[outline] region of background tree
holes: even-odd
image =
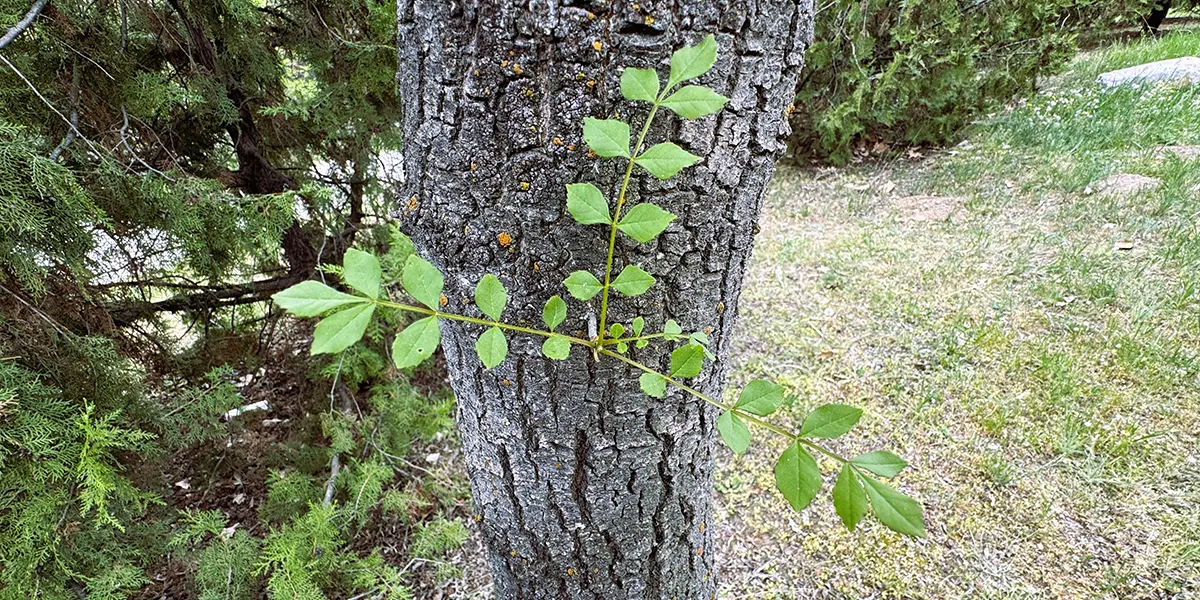
[[[720,115],[687,123],[668,117],[650,131],[647,144],[670,138],[707,160],[668,183],[639,175],[630,188],[629,200],[651,200],[679,216],[654,245],[619,244],[616,262],[640,265],[659,280],[650,294],[609,304],[613,323],[644,314],[652,326],[675,318],[685,329],[709,332],[718,357],[727,349],[762,198],[787,129],[784,121],[811,34],[812,6],[807,1],[704,1],[675,6],[553,2],[529,4],[406,2],[398,5],[400,89],[405,111],[405,180],[397,215],[419,250],[447,273],[446,310],[462,310],[484,273],[498,273],[511,293],[516,321],[539,322],[542,304],[572,271],[604,263],[607,238],[574,224],[566,212],[565,184],[587,180],[610,192],[621,180],[617,165],[590,157],[581,137],[580,119],[629,113],[634,107],[620,98],[621,67],[662,67],[675,49],[712,32],[719,46],[717,66],[700,81],[732,99]],[[712,443],[716,414],[703,403],[676,391],[657,401],[640,391],[635,369],[574,354],[564,363],[552,363],[540,355],[540,340],[513,339],[508,361],[486,373],[476,357],[474,326],[446,323],[441,337],[459,406],[459,427],[467,455],[474,499],[491,558],[498,596],[509,598],[709,598],[715,590],[712,532]],[[720,361],[701,374],[699,389],[719,397],[725,379]],[[575,318],[563,328],[585,338],[596,324]],[[572,303],[570,314],[598,314],[598,297],[588,304]],[[665,368],[665,352],[646,349],[640,359]]]

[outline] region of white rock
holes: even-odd
[[[1097,83],[1104,87],[1109,88],[1122,85],[1146,83],[1171,80],[1186,80],[1193,83],[1200,83],[1200,57],[1183,57],[1174,59],[1153,62],[1101,74],[1097,78]]]

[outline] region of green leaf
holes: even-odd
[[[503,285],[495,275],[488,273],[481,279],[475,291],[475,302],[477,307],[486,315],[495,321],[499,321],[508,298],[507,294]]]
[[[554,294],[546,303],[543,310],[543,321],[551,332],[565,320],[567,308],[565,301],[560,297]]]
[[[625,329],[623,325],[619,323],[613,323],[610,328],[609,335],[613,339],[619,338],[625,333]]]
[[[815,409],[806,416],[800,430],[799,435],[803,437],[830,438],[835,438],[848,432],[860,419],[863,411],[856,407],[839,404],[826,404]]]
[[[868,477],[861,477],[866,485],[866,492],[873,510],[881,522],[890,529],[902,534],[917,537],[925,537],[925,529],[921,506],[916,501],[885,484]]]
[[[501,363],[505,359],[508,349],[508,344],[503,332],[500,328],[494,326],[487,329],[476,342],[476,350],[479,357],[484,364],[485,368],[490,369]]]
[[[670,368],[669,374],[673,377],[684,378],[696,377],[700,372],[703,365],[704,357],[704,351],[701,346],[694,344],[688,344],[678,348],[671,353]]]
[[[634,265],[627,265],[615,279],[611,283],[611,287],[617,291],[627,296],[637,296],[647,291],[654,284],[655,279],[645,271]]]
[[[620,80],[621,91],[625,98],[632,101],[638,100],[652,102],[657,98],[659,90],[659,82],[657,73],[652,69],[628,68],[623,70]]]
[[[647,372],[642,374],[639,378],[639,383],[643,391],[651,397],[659,398],[663,398],[666,392],[667,382],[662,376],[656,373],[651,373]]]
[[[640,336],[644,330],[645,320],[642,316],[637,316],[631,323],[631,325],[634,336]]]
[[[315,280],[308,280],[292,286],[273,295],[272,299],[279,307],[296,316],[305,317],[317,316],[331,309],[350,304],[365,303],[369,301],[365,298],[343,293]]]
[[[740,395],[735,407],[759,416],[767,416],[774,412],[782,402],[784,397],[784,388],[772,382],[765,380],[755,380],[745,386]]]
[[[607,119],[598,119],[590,117],[584,117],[584,138],[588,145],[598,156],[607,157],[630,157],[630,130],[629,125],[619,120]]]
[[[667,86],[668,90],[681,82],[701,76],[709,70],[715,62],[717,50],[717,45],[714,37],[710,34],[704,38],[700,44],[683,48],[673,53],[670,62],[670,74]]]
[[[415,299],[435,311],[440,309],[440,299],[444,284],[443,276],[430,262],[414,254],[409,256],[402,270],[402,283],[406,291]]]
[[[720,111],[729,99],[704,86],[690,85],[682,88],[674,93],[663,101],[662,105],[669,108],[681,117],[687,119],[697,119]]]
[[[908,465],[905,460],[891,452],[884,450],[878,450],[861,455],[851,460],[852,463],[882,477],[888,478],[895,477]]]
[[[862,519],[867,509],[867,500],[863,486],[853,468],[849,463],[844,463],[832,491],[835,510],[848,530],[853,531],[857,525]]]
[[[589,300],[602,290],[603,286],[595,276],[586,271],[579,270],[572,273],[564,280],[564,284],[567,288],[569,293],[578,300],[585,301]]]
[[[669,319],[664,325],[663,332],[668,339],[673,339],[681,334],[682,334],[682,328],[675,320]]]
[[[718,430],[722,439],[730,448],[735,454],[740,454],[746,451],[750,443],[750,433],[746,424],[735,414],[726,410],[719,417],[717,423]]]
[[[663,232],[668,225],[675,219],[675,215],[651,203],[642,203],[633,207],[621,220],[618,226],[620,230],[639,242],[645,243],[653,239]]]
[[[343,261],[343,279],[347,285],[373,299],[378,299],[382,274],[381,267],[377,258],[372,254],[352,248],[346,251]]]
[[[656,177],[662,180],[668,179],[684,168],[692,165],[699,161],[700,157],[690,153],[671,142],[664,142],[655,145],[647,150],[637,157],[635,162]]]
[[[792,443],[781,455],[775,467],[776,486],[796,511],[801,511],[810,504],[812,500],[819,491],[822,483],[819,469],[811,455],[797,442]]]
[[[616,345],[618,353],[625,353],[628,349],[628,344],[625,342],[620,342]]]
[[[417,366],[432,355],[438,346],[440,339],[440,327],[437,317],[429,316],[416,321],[410,324],[397,335],[392,347],[392,353],[395,366],[401,369]]]
[[[648,339],[641,339],[636,342],[635,346],[638,348],[643,348],[650,344],[650,340]]]
[[[321,320],[314,329],[313,338],[310,354],[314,355],[325,353],[331,354],[341,352],[358,341],[362,336],[373,315],[375,304],[361,304],[335,313]]]
[[[578,183],[574,184],[567,184],[567,203],[568,211],[579,224],[611,224],[612,218],[609,207],[601,191],[594,185],[590,183]]]
[[[568,357],[571,345],[570,341],[564,338],[555,336],[556,337],[549,337],[543,342],[542,349],[543,354],[549,358],[556,360],[563,360]]]

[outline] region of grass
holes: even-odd
[[[717,475],[722,499],[722,598],[1182,598],[1200,594],[1200,187],[1200,162],[1158,152],[1163,145],[1200,145],[1200,88],[1167,85],[1102,93],[1092,83],[1099,72],[1198,52],[1200,33],[1184,32],[1083,54],[1041,92],[976,125],[961,146],[926,159],[831,170],[781,169],[769,194],[740,312],[743,334],[732,359],[734,384],[767,375],[795,390],[802,399],[779,418],[799,420],[805,410],[826,402],[856,403],[867,414],[843,449],[845,454],[881,447],[896,450],[913,465],[896,483],[926,505],[930,535],[924,540],[903,539],[872,522],[855,533],[844,532],[826,498],[804,513],[792,515],[772,489],[771,465],[781,446],[766,436],[744,457],[730,458]],[[1113,174],[1138,174],[1162,180],[1159,189],[1124,196],[1084,193],[1098,181]],[[921,195],[938,197],[914,203],[900,200]]]

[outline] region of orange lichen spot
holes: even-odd
[[[588,157],[591,158],[597,158],[598,155],[590,148],[588,150]]]
[[[502,384],[506,386],[510,386],[512,385],[511,381],[507,379],[503,379],[502,382]]]
[[[508,55],[511,57],[515,56],[515,51],[511,50],[509,52],[508,50]]]
[[[439,301],[440,306],[446,307],[448,303],[448,299],[444,294],[440,294]]]
[[[647,25],[652,25],[655,21],[654,17],[650,16],[651,15],[646,15],[644,18],[644,23]]]
[[[703,555],[703,548],[698,548],[697,551],[697,555]]]
[[[568,568],[567,573],[568,576],[574,576],[575,574],[575,570],[572,568]]]
[[[474,521],[476,522],[480,522],[482,519],[482,515],[480,514],[475,514],[474,517]]]
[[[710,326],[708,327],[706,327],[704,331],[705,334],[710,334],[713,330],[714,329]]]
[[[567,147],[568,151],[574,151],[575,149],[575,145],[573,144],[569,144]]]
[[[514,63],[513,67],[513,71],[514,73],[519,75],[523,73],[523,71],[522,67],[518,64]]]
[[[589,89],[594,88],[596,84],[595,80],[589,80],[586,85]]]
[[[591,19],[595,19],[595,15],[594,13],[589,11],[587,14],[588,18]]]
[[[501,67],[503,68],[507,68],[509,63],[509,61],[507,60],[503,60],[501,63]]]
[[[412,195],[408,201],[407,206],[408,210],[415,210],[418,206],[418,200],[416,195]]]
[[[533,265],[533,270],[536,271],[540,271],[540,267],[539,263],[535,262]]]
[[[562,146],[563,144],[562,140],[558,137],[554,137],[552,141],[553,144],[557,146]]]
[[[796,108],[794,104],[789,104],[785,111],[785,114],[789,116],[795,112]]]
[[[502,232],[497,235],[497,240],[500,245],[505,248],[509,247],[512,243],[513,239],[510,234],[506,232]]]
[[[523,181],[519,183],[519,186],[522,191],[528,191],[530,188],[530,184],[527,182]]]
[[[470,164],[470,170],[473,171],[477,170],[477,166],[476,163],[472,162]]]
[[[594,49],[598,51],[603,49],[603,45],[601,41],[597,40],[598,41],[594,41],[592,45]]]

